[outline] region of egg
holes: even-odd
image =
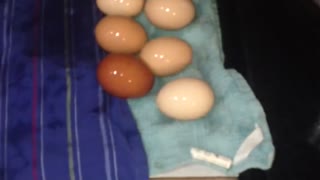
[[[214,103],[214,93],[212,89],[209,84],[202,80],[195,78],[181,78],[172,81],[163,86],[160,90],[156,98],[156,102],[159,109],[163,114],[171,118],[178,120],[185,120],[183,121],[192,120],[196,120],[207,115],[213,107]]]
[[[192,1],[193,0],[147,0],[145,6],[144,11],[146,16],[151,23],[157,27],[160,28],[168,30],[175,30],[180,29],[186,26],[192,22],[195,16],[195,7]]]
[[[99,83],[104,90],[110,94],[117,97],[124,98],[136,98],[141,97],[145,95],[152,89],[154,81],[154,77],[152,73],[144,63],[138,58],[132,55],[124,54],[108,54],[99,64],[97,70],[97,78]]]
[[[192,63],[192,47],[186,42],[178,38],[174,37],[161,37],[152,40],[148,42],[140,52],[140,57],[156,76],[165,76],[172,75],[181,71],[187,67],[188,65]]]
[[[106,16],[99,21],[95,28],[95,35],[97,43],[106,51],[114,53],[136,53],[142,49],[147,40],[147,35],[143,27],[137,22],[131,18],[122,16]]]
[[[110,15],[133,16],[135,16],[137,15],[142,11],[144,4],[144,0],[96,0],[97,8],[98,6],[99,10],[105,14]]]

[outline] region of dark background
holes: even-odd
[[[320,67],[319,63],[320,59],[320,7],[310,0],[218,0],[220,19],[222,30],[223,42],[226,59],[226,66],[236,69],[245,77],[265,109],[276,149],[276,156],[272,169],[267,171],[249,170],[241,175],[240,180],[313,180],[320,179]]]

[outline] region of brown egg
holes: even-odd
[[[136,98],[141,97],[147,94],[152,88],[154,81],[154,77],[152,73],[142,61],[138,58],[132,55],[122,54],[110,54],[102,60],[98,66],[97,73],[98,82],[102,87],[105,91],[114,96],[122,98]]]
[[[143,47],[147,40],[147,35],[143,27],[137,22],[131,18],[122,16],[108,16],[101,19],[96,26],[95,31],[95,35],[97,43],[105,50],[112,53],[135,53],[139,51]]]
[[[145,6],[144,11],[146,16],[151,23],[156,26],[163,29],[170,30],[177,30],[183,28],[191,23],[195,17],[196,11],[195,7],[192,0],[147,0]]]
[[[146,44],[143,48],[140,53],[140,57],[156,76],[167,76],[175,74],[185,69],[188,65],[192,63],[192,55],[193,57],[192,47],[185,41],[181,39],[173,37],[158,37],[146,43]]]
[[[100,11],[101,11],[105,14],[110,15],[132,16],[136,16],[137,15],[142,11],[144,4],[144,0],[96,0],[97,7],[98,7]]]

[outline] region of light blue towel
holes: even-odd
[[[185,70],[177,75],[165,78],[157,78],[155,85],[151,93],[147,96],[143,98],[129,100],[129,104],[136,120],[143,139],[144,145],[147,153],[151,176],[158,175],[189,164],[200,164],[220,172],[228,176],[235,176],[247,169],[252,168],[269,169],[272,163],[274,154],[274,149],[263,109],[243,77],[234,70],[228,70],[224,68],[224,56],[222,50],[219,21],[218,20],[217,9],[215,0],[194,0],[197,10],[197,16],[193,24],[182,30],[176,31],[166,31],[156,28],[150,24],[143,14],[137,18],[144,26],[147,30],[151,39],[156,37],[169,36],[180,37],[192,45],[194,52],[193,63]],[[215,106],[209,114],[204,118],[197,121],[189,122],[179,122],[168,118],[161,113],[157,108],[155,101],[156,96],[161,87],[166,83],[172,80],[182,77],[193,77],[200,78],[208,82],[214,90],[216,97],[216,102]],[[202,150],[209,153],[213,153],[218,156],[227,158],[231,160],[231,166],[222,166],[218,163],[214,163],[196,158],[192,156],[192,149]],[[262,143],[258,141],[255,135],[248,138],[250,134],[259,134],[258,139],[263,137]],[[242,151],[242,159],[236,156],[238,151]],[[250,144],[258,143],[250,149]],[[258,128],[261,132],[253,133]],[[248,142],[244,143],[247,138]]]

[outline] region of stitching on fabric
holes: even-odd
[[[7,180],[7,154],[8,136],[8,114],[9,90],[9,85],[10,65],[8,61],[7,64],[6,81],[6,85],[5,94],[6,92],[5,99],[5,127],[4,134],[5,132],[4,143],[4,180]],[[10,58],[12,49],[12,37],[13,27],[13,23],[10,24],[9,37],[9,41],[8,52],[7,56],[5,60],[6,62]],[[11,22],[13,21],[15,13],[15,8],[14,10],[15,4],[15,0],[12,0],[10,18],[11,18]]]
[[[73,116],[74,124],[74,128],[75,130],[74,135],[75,133],[76,154],[78,170],[78,174],[79,180],[83,180],[82,171],[81,155],[80,146],[79,136],[78,123],[78,96],[77,79],[75,78],[77,73],[76,68],[74,68],[72,69],[73,89],[73,94],[74,92],[73,99],[73,112],[74,118]],[[74,37],[72,32],[71,35],[71,41],[70,39],[71,45],[71,62],[73,63],[73,67],[75,67],[76,63],[76,59],[74,56]],[[70,22],[70,31],[73,32],[74,28],[74,18],[72,15]],[[70,0],[70,9],[72,10],[74,7],[74,1],[72,0]],[[73,12],[71,10],[71,16]]]
[[[3,30],[3,49],[1,58],[0,71],[0,81],[3,82],[4,74],[4,69],[6,60],[7,44],[7,17],[9,13],[9,2],[5,1],[7,2],[4,2],[5,6],[4,7],[4,13]],[[3,101],[2,97],[2,84],[0,84],[0,130],[2,130],[2,105]],[[4,149],[3,150],[3,154],[0,155],[4,157],[2,158],[5,158]],[[2,134],[0,134],[0,141],[1,143],[2,135]],[[1,164],[5,162],[3,160],[3,162]],[[2,146],[1,144],[0,149]],[[6,169],[3,170],[6,171]],[[3,166],[4,168],[4,163]]]
[[[40,158],[41,174],[42,180],[46,180],[46,174],[44,162],[44,124],[43,126],[44,118],[44,89],[45,85],[44,80],[44,63],[42,58],[40,61],[40,88],[41,93],[40,102]],[[43,57],[44,51],[44,42],[43,44],[44,39],[44,35],[45,17],[45,0],[43,0],[41,9],[41,22],[40,20],[41,28],[40,32],[41,30],[40,51],[40,56]]]
[[[103,98],[102,89],[99,85],[98,91],[98,95],[99,117],[99,123],[102,139],[104,152],[105,168],[105,172],[107,180],[112,180],[110,172],[111,172],[110,163],[108,144],[108,139],[106,136],[106,132],[105,123],[104,119],[105,119],[103,111]],[[93,18],[93,26],[97,19],[97,14],[96,16],[97,10],[96,5],[93,0],[92,10]],[[94,47],[95,51],[95,57],[97,64],[98,64],[100,60],[99,49],[97,45],[95,43]]]
[[[67,148],[68,152],[69,170],[69,172],[70,180],[75,180],[74,158],[73,147],[72,123],[71,107],[72,103],[71,101],[72,95],[72,83],[70,65],[70,42],[69,38],[70,33],[69,20],[69,16],[68,11],[70,7],[69,3],[71,2],[68,0],[64,0],[64,38],[65,42],[64,43],[65,47],[64,51],[65,55],[65,68],[66,86],[67,90],[66,91],[66,113],[67,133],[67,140],[68,144]]]

